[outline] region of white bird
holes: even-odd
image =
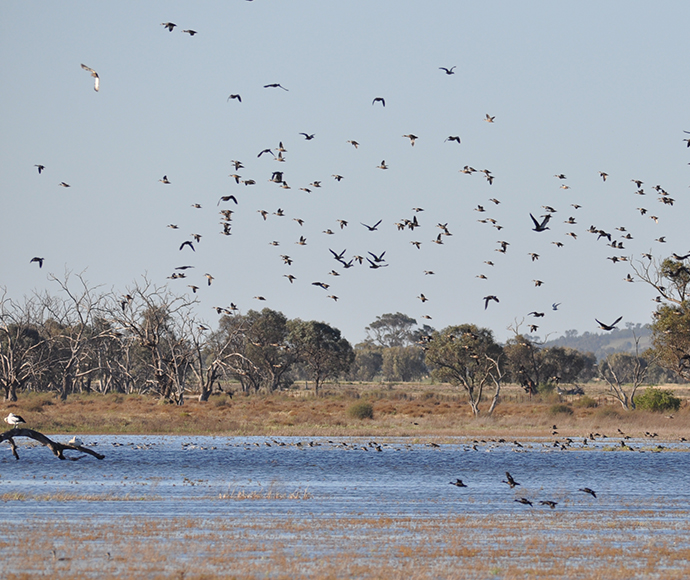
[[[99,76],[97,72],[91,68],[83,64],[81,64],[81,68],[91,73],[91,76],[95,78],[94,85],[94,89],[97,93],[99,91],[100,81]]]
[[[71,445],[82,446],[83,446],[83,441],[79,438],[75,436],[73,436],[68,443]]]
[[[4,421],[15,428],[19,425],[22,424],[26,424],[26,421],[20,416],[12,413],[8,413],[10,414],[5,418],[4,417]]]

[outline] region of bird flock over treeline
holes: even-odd
[[[332,220],[318,225],[321,234],[316,238],[303,232],[312,216],[293,213],[290,195],[279,208],[260,207],[255,189],[271,187],[306,196],[335,191],[349,176],[338,171],[335,161],[332,168],[314,168],[314,180],[294,183],[290,173],[290,147],[297,139],[318,148],[319,133],[308,130],[291,135],[277,134],[265,147],[254,151],[245,150],[217,171],[227,171],[228,191],[218,196],[214,209],[190,198],[188,211],[212,211],[208,232],[183,232],[184,213],[176,223],[159,224],[162,236],[165,227],[182,235],[170,243],[179,249],[180,264],[171,265],[168,277],[175,285],[181,281],[195,298],[201,300],[205,287],[209,287],[218,276],[215,272],[195,272],[194,257],[204,250],[204,238],[210,234],[233,237],[236,219],[254,220],[253,228],[265,227],[268,244],[276,249],[274,263],[255,265],[274,272],[275,285],[253,298],[258,301],[276,304],[269,295],[279,294],[279,283],[323,290],[322,299],[337,302],[342,296],[338,281],[354,268],[367,268],[373,271],[384,270],[390,266],[388,249],[374,246],[375,234],[385,229],[401,232],[400,241],[412,252],[432,252],[432,248],[449,243],[452,236],[473,234],[454,230],[454,224],[443,218],[427,216],[423,204],[403,209],[404,215],[398,220],[389,222],[375,215],[365,215],[364,211],[356,217],[333,215]],[[603,259],[610,261],[612,266],[633,260],[626,246],[635,236],[634,227],[621,223],[613,227],[581,222],[578,213],[583,206],[564,173],[553,174],[554,188],[564,193],[559,203],[533,203],[520,214],[510,215],[512,229],[532,230],[533,247],[528,253],[509,258],[523,264],[524,270],[535,268],[543,253],[570,244],[579,244],[582,236],[591,235],[602,248]],[[474,246],[473,251],[483,256],[484,270],[468,274],[485,284],[486,291],[476,309],[500,308],[502,295],[492,288],[494,279],[500,279],[501,263],[512,250],[510,238],[501,233],[506,225],[500,218],[499,208],[502,201],[492,194],[492,186],[504,177],[489,169],[464,163],[455,168],[459,180],[482,178],[486,184],[486,199],[467,209],[477,213],[478,227],[494,228],[497,238],[494,247]],[[630,184],[630,208],[637,205],[633,200],[651,200],[656,196],[656,203],[640,203],[636,210],[640,216],[659,224],[677,199],[659,184],[650,186],[636,176],[611,175],[602,169],[597,176],[606,187],[621,187],[621,182]],[[301,279],[290,267],[302,259],[301,248],[309,244],[318,246],[324,265],[321,279]],[[561,301],[544,308],[545,301],[539,294],[552,280],[536,275],[533,280],[536,308],[514,313],[515,318],[529,318],[529,332],[538,332],[536,320],[559,308]],[[399,134],[416,150],[426,146],[463,148],[467,145],[461,135],[433,136],[420,131]],[[424,283],[399,289],[425,304],[434,300],[434,269],[425,268]],[[368,247],[353,253],[338,242],[339,233],[356,227],[373,242]],[[391,101],[402,96],[374,94],[360,105],[386,116]],[[594,308],[587,318],[595,319],[601,329],[611,331],[624,317],[619,313],[596,312]],[[275,220],[291,221],[295,226],[292,239],[273,239]],[[106,83],[101,85],[101,73],[81,62],[81,68],[94,79],[93,90],[100,94],[108,87],[108,74],[102,71]],[[228,93],[216,96],[230,107],[244,107],[248,100],[231,87]],[[390,175],[396,171],[399,162],[382,151],[380,164],[370,167]],[[289,98],[291,89],[273,79],[257,88],[276,92],[276,98]],[[369,145],[355,134],[342,141],[343,153],[347,147],[358,155]],[[175,188],[175,167],[161,171],[158,188]],[[191,28],[183,28],[172,22],[161,22],[165,34],[180,31],[192,37],[204,34]],[[220,314],[232,314],[241,308],[234,302],[207,306]],[[438,74],[453,82],[459,77],[454,66],[438,66]],[[488,132],[501,124],[501,115],[486,113],[483,118]],[[42,179],[55,174],[55,168],[38,163],[34,165]],[[28,256],[28,261],[43,268],[45,256]],[[653,241],[659,246],[666,242],[666,235],[659,235]],[[68,181],[56,181],[56,185],[63,188],[73,187]],[[652,260],[651,251],[633,258]],[[621,281],[634,282],[635,278],[628,273]],[[683,260],[690,255],[681,252],[672,254]],[[426,311],[421,318],[432,320]],[[616,218],[602,216],[608,222]],[[131,300],[123,300],[123,309]],[[241,304],[246,310],[252,304]]]

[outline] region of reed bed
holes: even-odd
[[[37,519],[6,527],[0,547],[4,576],[10,580],[45,576],[53,578],[116,578],[127,577],[203,579],[221,578],[326,579],[354,578],[389,580],[446,578],[551,579],[634,579],[679,580],[686,577],[690,555],[690,520],[688,511],[675,511],[664,514],[629,511],[578,513],[537,509],[502,515],[467,514],[443,517],[407,516],[364,517],[296,516],[267,517],[242,515],[230,518],[95,518],[62,520]]]

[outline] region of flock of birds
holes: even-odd
[[[389,267],[385,251],[380,250],[349,254],[346,249],[334,249],[322,243],[324,255],[333,259],[331,270],[323,273],[330,279],[308,280],[305,284],[324,289],[326,298],[336,302],[341,298],[336,291],[338,278],[351,268],[365,266],[374,271]],[[229,174],[230,182],[236,189],[230,194],[220,196],[217,203],[221,236],[233,235],[233,220],[240,207],[252,202],[241,196],[247,189],[258,185],[262,178],[256,175],[247,175],[249,164],[235,158],[230,163],[234,172]],[[354,226],[351,219],[334,218],[332,227],[325,226],[321,234],[331,237],[346,228],[361,227],[367,232],[376,232],[385,227],[395,227],[398,231],[415,232],[426,225],[422,219],[424,207],[413,207],[409,215],[391,224],[382,220],[359,220]],[[621,224],[613,230],[592,225],[585,231],[611,249],[612,255],[606,256],[613,264],[630,261],[629,257],[620,253],[634,236]],[[543,212],[525,212],[524,219],[530,218],[536,244],[548,237],[559,210],[550,205],[542,205]],[[167,278],[173,281],[186,280],[189,291],[196,296],[201,296],[203,286],[211,286],[216,276],[209,272],[204,272],[205,282],[193,274],[193,263],[176,266]],[[409,244],[418,251],[428,244],[443,245],[453,234],[448,222],[438,222],[433,237],[410,239]],[[488,201],[473,208],[480,216],[477,221],[500,232],[504,227],[488,208],[500,206],[501,200],[489,196]],[[300,216],[291,216],[288,209],[280,207],[273,211],[257,208],[261,221],[269,225],[269,220],[289,218],[301,229],[307,220]],[[300,258],[282,249],[275,259],[289,271],[279,274],[290,284],[304,283],[290,268]],[[205,234],[191,233],[186,239],[176,242],[181,256],[195,256]],[[279,163],[287,163],[287,148],[277,135],[278,146],[266,147],[256,153],[257,158],[268,157]],[[578,203],[570,203],[572,214],[563,221],[569,228],[564,234],[575,243],[581,233],[572,227],[579,223],[575,213],[583,206]],[[288,171],[271,169],[265,180],[285,190],[292,189],[287,180]],[[498,177],[491,171],[466,165],[458,172],[463,175],[482,174],[490,187]],[[675,199],[659,184],[652,187],[664,207],[673,207]],[[300,184],[299,190],[309,194],[324,187],[323,179]],[[80,65],[94,80],[94,90],[99,93],[101,86],[99,72],[84,64]],[[229,305],[213,306],[218,314],[232,314],[239,311],[238,305],[231,301]],[[486,293],[482,299],[483,309],[487,310],[491,304],[500,304],[498,293]],[[594,318],[603,331],[612,331],[623,317],[619,316],[611,323]],[[501,239],[493,250],[499,254],[507,254],[511,242]],[[289,88],[274,82],[263,85],[263,89],[289,92]],[[637,189],[633,192],[642,197],[648,193],[639,179],[631,179]],[[312,242],[302,232],[291,245],[300,247]],[[561,190],[570,190],[565,173],[556,173]],[[535,319],[545,317],[547,309],[535,309],[524,315]],[[370,105],[386,109],[386,98],[376,95]],[[297,135],[311,143],[318,138],[316,133],[304,131]],[[172,187],[174,179],[168,172],[159,180],[164,187]],[[402,135],[413,147],[421,137],[411,132]],[[484,265],[493,272],[498,260],[485,255]],[[539,261],[540,253],[532,250],[524,259],[529,263]],[[459,145],[463,142],[459,135],[448,135],[444,142]],[[426,290],[415,297],[425,304],[431,300],[431,293]],[[438,69],[446,76],[455,76],[455,66],[442,67]],[[233,92],[225,100],[243,103],[241,94]],[[384,158],[376,168],[382,171],[390,170],[392,166]],[[178,26],[174,22],[162,22],[164,29],[172,33]],[[546,285],[549,281],[536,278],[532,281],[536,289]],[[357,139],[348,139],[345,143],[359,150],[361,143]],[[483,120],[489,124],[496,124],[496,116],[487,113]],[[35,256],[29,260],[43,268],[44,257]],[[490,276],[481,271],[475,277],[490,284]],[[331,177],[336,184],[347,178],[339,173],[333,173]],[[565,246],[561,239],[549,239],[549,243],[559,248]],[[539,324],[530,319],[529,332],[538,332]],[[284,242],[272,238],[270,246],[284,248]],[[121,302],[124,310],[133,299],[127,294]],[[599,171],[600,180],[607,182],[610,177],[607,172]],[[198,34],[196,30],[186,29],[181,31],[192,37]],[[432,277],[436,273],[431,269],[424,269],[424,277]],[[267,301],[266,295],[259,294],[253,297],[256,301]],[[40,175],[47,170],[43,164],[35,164]],[[173,230],[181,229],[177,223],[170,223],[166,226]],[[639,215],[646,216],[648,208],[638,207]],[[190,203],[195,210],[203,209],[200,203]],[[652,220],[659,223],[659,215],[648,215]],[[623,280],[634,283],[634,278],[629,274]],[[72,187],[63,180],[58,185],[65,188]],[[665,243],[665,236],[659,236],[655,242]],[[652,253],[644,253],[642,257],[651,260]],[[551,307],[555,312],[561,303],[553,303]],[[424,314],[422,318],[431,320],[431,316]],[[249,219],[245,212],[242,219]]]

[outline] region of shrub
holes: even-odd
[[[585,408],[594,408],[598,406],[598,402],[590,396],[584,395],[579,398],[574,404],[578,407]]]
[[[573,409],[569,405],[563,404],[553,404],[549,409],[549,413],[552,415],[564,414],[569,415],[573,415]]]
[[[647,388],[644,393],[635,398],[635,404],[637,408],[646,410],[659,412],[672,410],[677,411],[680,407],[681,403],[681,399],[677,397],[670,391],[653,388]]]
[[[365,402],[361,402],[352,405],[348,409],[348,415],[354,418],[359,419],[373,419],[373,406],[369,403]]]

